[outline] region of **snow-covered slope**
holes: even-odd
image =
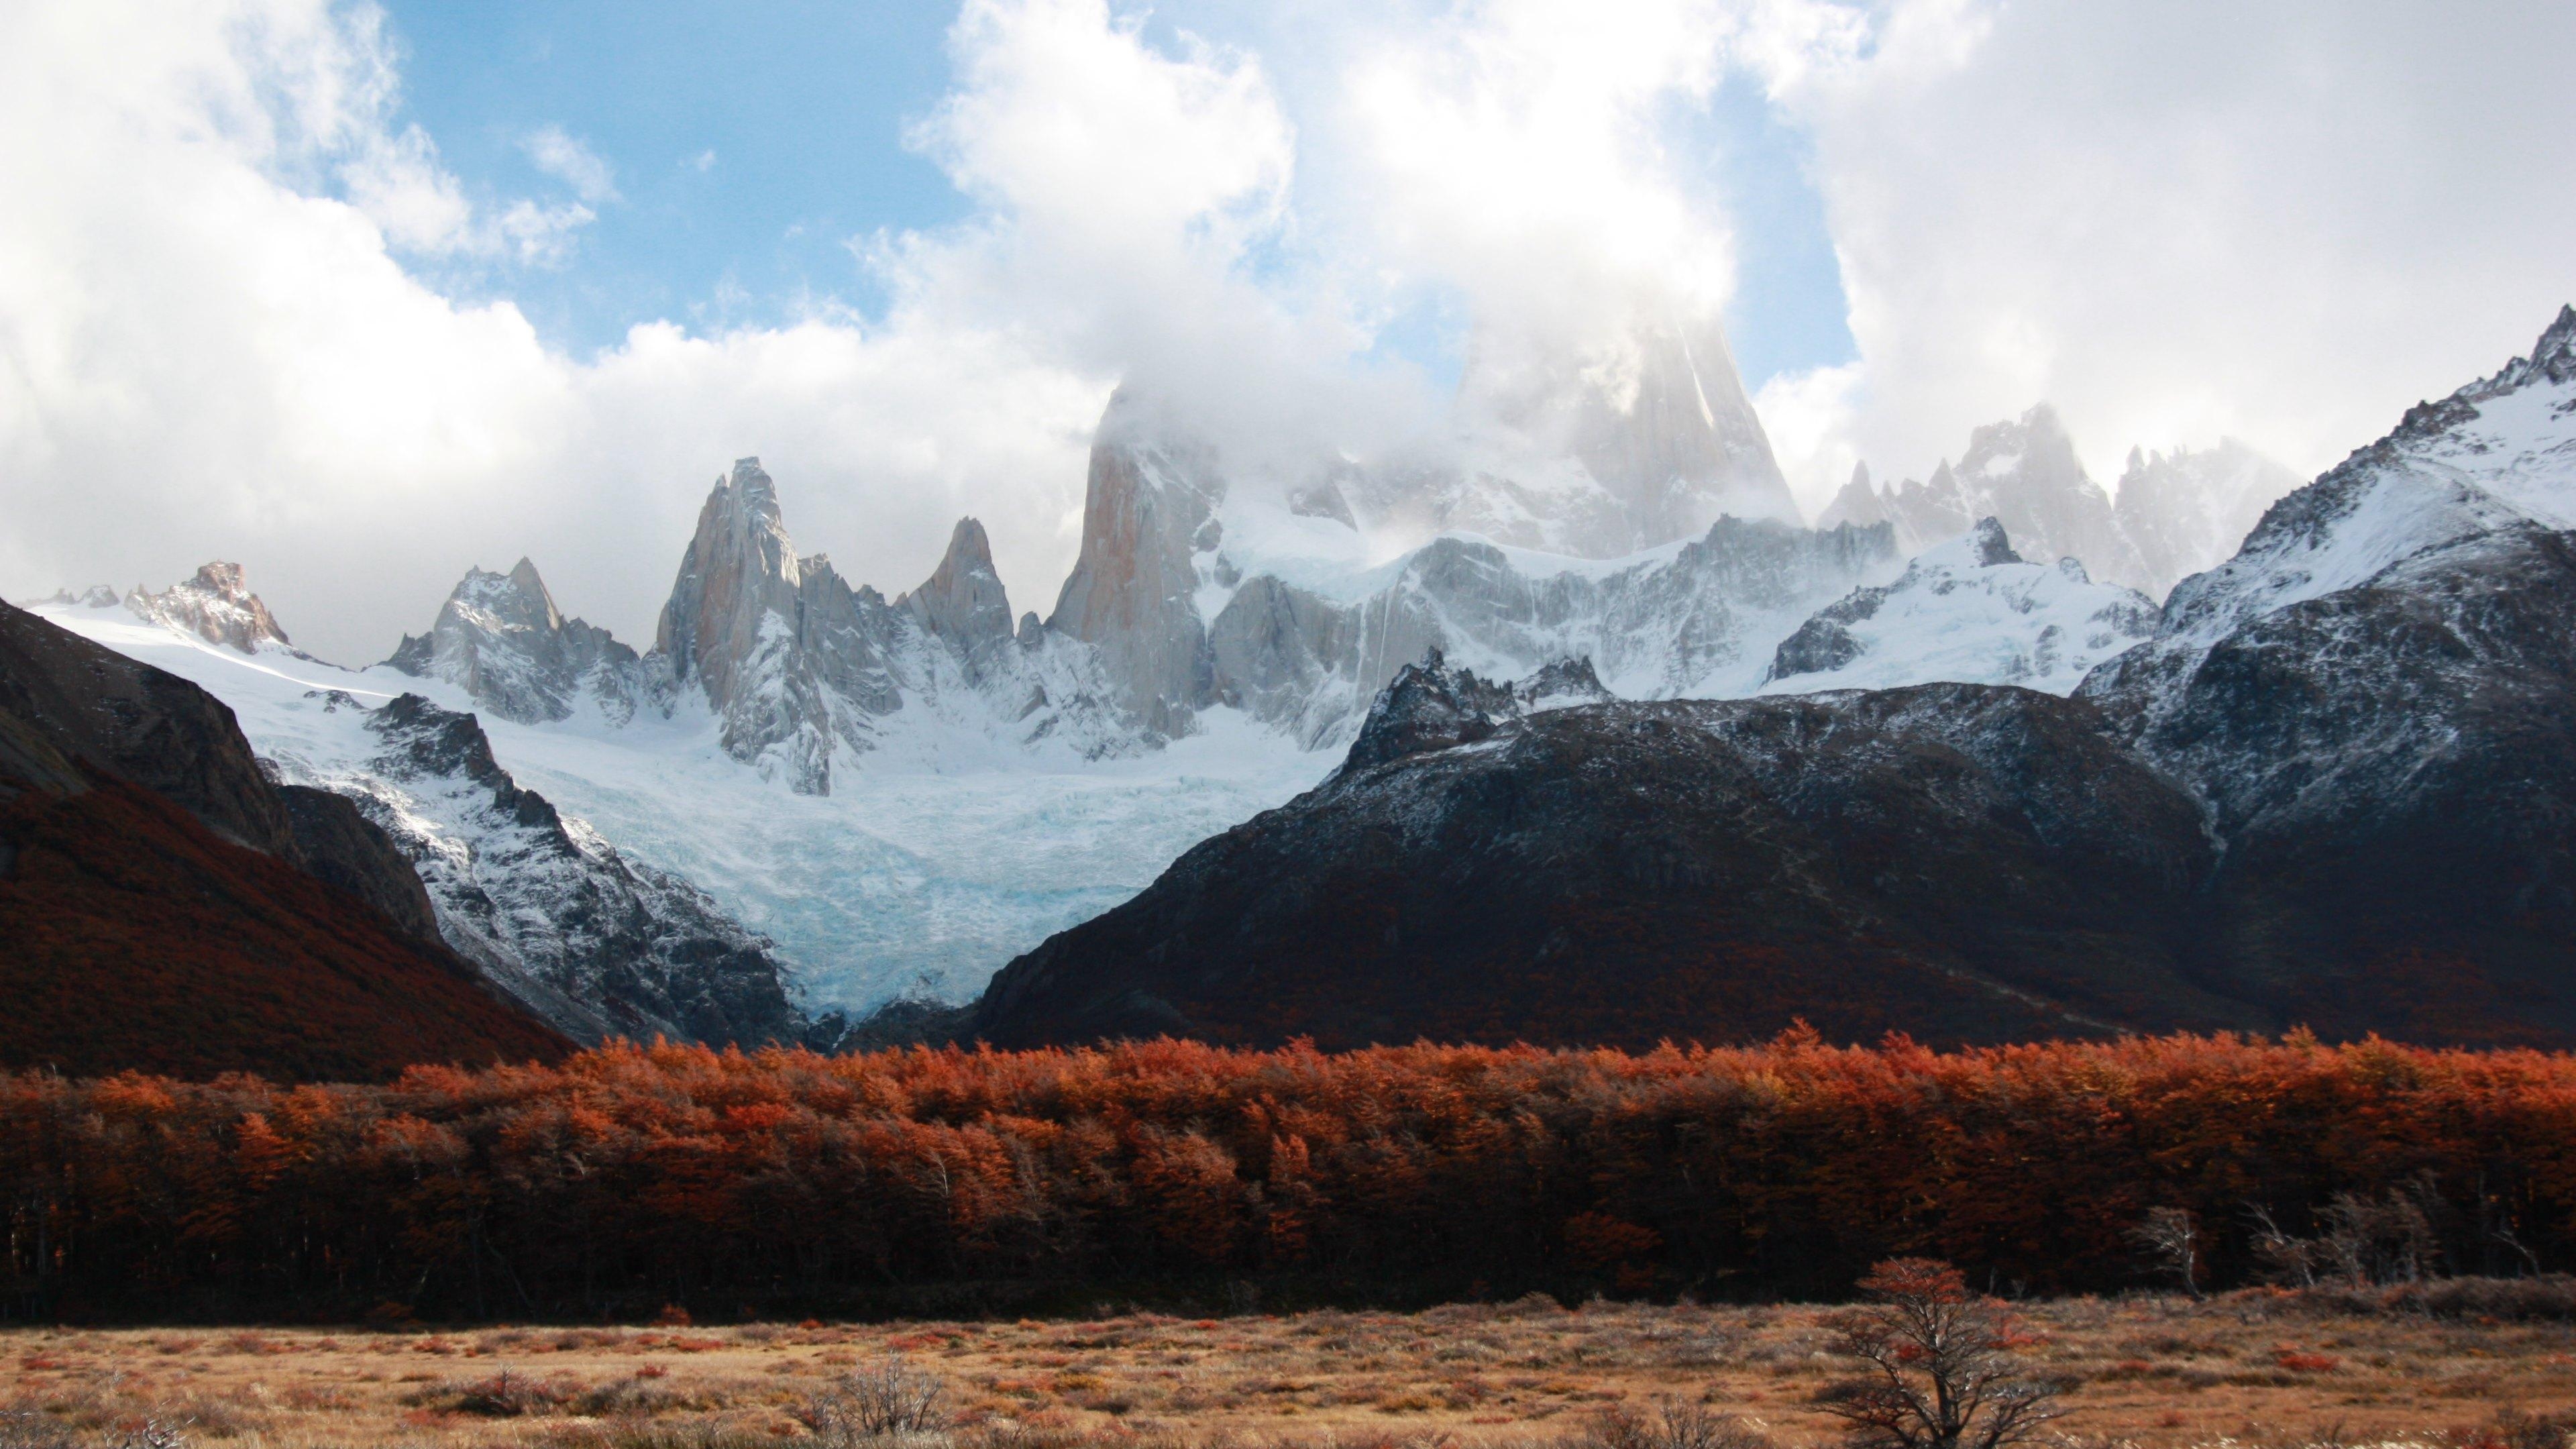
[[[520,789],[539,792],[559,808],[573,842],[608,841],[631,874],[659,873],[702,889],[723,915],[765,938],[808,1012],[861,1011],[898,993],[965,998],[1011,956],[1133,894],[1190,844],[1301,792],[1336,762],[1228,711],[1210,717],[1198,734],[1143,757],[1093,761],[923,724],[906,748],[876,755],[824,796],[800,796],[729,757],[704,701],[682,694],[668,717],[649,709],[622,723],[583,697],[567,719],[529,726],[486,713],[479,721],[496,760]],[[363,722],[407,693],[462,715],[479,705],[461,686],[380,666],[353,672],[272,647],[247,654],[114,611],[44,603],[35,611],[58,624],[201,685],[234,709],[246,737],[289,776],[399,802],[436,852],[497,868],[516,842],[476,856],[492,794],[453,780],[403,781],[379,764],[389,745]],[[513,900],[543,917],[556,902],[541,892]]]
[[[566,816],[499,765],[477,718],[404,691],[412,682],[382,667],[358,675],[263,639],[244,652],[159,620],[146,623],[76,606],[48,605],[35,612],[52,622],[196,683],[229,705],[265,768],[279,783],[325,789],[351,800],[402,849],[427,888],[440,936],[508,992],[569,1035],[593,1041],[606,1034],[749,1043],[804,1038],[808,1024],[788,995],[789,980],[767,941],[741,926],[691,883],[624,856],[581,818]]]
[[[1965,536],[1925,551],[1891,584],[1860,589],[1819,611],[1777,647],[1762,693],[1800,693],[1847,688],[1880,689],[1939,681],[2017,684],[2061,695],[2071,693],[2094,666],[2153,635],[2159,618],[2155,603],[2132,589],[2093,582],[2077,559],[2042,564],[2023,561],[1996,520],[1987,517]]]
[[[2563,308],[2527,358],[2517,359],[2492,376],[2409,410],[2395,430],[2271,507],[2232,559],[2180,583],[2166,601],[2157,640],[2086,684],[2087,694],[2119,696],[2153,712],[2166,706],[2173,682],[2197,669],[2213,647],[2250,623],[2306,602],[2365,586],[2393,567],[2437,549],[2505,532],[2576,528],[2576,308]]]

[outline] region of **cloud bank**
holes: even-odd
[[[403,114],[397,48],[373,8],[314,0],[102,0],[0,13],[0,414],[0,594],[100,581],[163,584],[212,556],[239,558],[301,643],[358,662],[424,624],[463,568],[534,556],[565,605],[643,644],[706,485],[737,454],[760,453],[781,482],[798,542],[892,593],[925,576],[957,515],[984,518],[1017,607],[1046,610],[1076,545],[1088,429],[1120,376],[1144,377],[1246,449],[1385,443],[1437,424],[1447,398],[1393,338],[1431,315],[1458,346],[1554,355],[1600,345],[1645,310],[1723,311],[1740,285],[1738,224],[1709,178],[1711,96],[1752,85],[1809,146],[1860,355],[1843,365],[1768,380],[1757,399],[1793,480],[1813,506],[1864,456],[1883,477],[1924,471],[1976,425],[2052,399],[2100,472],[2127,450],[2241,437],[2308,471],[2382,431],[2405,404],[2496,366],[2576,290],[2576,95],[2554,74],[2576,37],[2565,6],[2257,5],[1642,0],[1573,18],[1537,0],[1256,10],[1211,0],[1134,12],[1091,0],[967,0],[951,33],[951,93],[906,135],[974,204],[957,226],[851,238],[851,259],[891,300],[867,316],[820,298],[791,326],[711,332],[644,317],[616,348],[576,357],[547,346],[508,298],[513,275],[580,265],[583,233],[620,204],[615,167],[563,124],[521,140],[548,191],[493,199],[465,185]]]

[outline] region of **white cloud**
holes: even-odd
[[[596,204],[619,199],[611,167],[583,141],[568,134],[558,125],[545,125],[523,138],[522,148],[537,169],[570,185],[582,202]]]
[[[1865,457],[1882,477],[1922,470],[1979,424],[2050,397],[2104,470],[2131,444],[2203,443],[2230,431],[2310,468],[2379,433],[2404,404],[2494,366],[2572,292],[2576,95],[2554,74],[2576,21],[2562,6],[2431,14],[2398,4],[1992,6],[1975,0],[1645,0],[1572,12],[1540,0],[1243,8],[1228,0],[1179,0],[1147,21],[1092,0],[969,0],[952,34],[955,88],[910,137],[976,204],[956,227],[855,240],[893,302],[870,320],[820,300],[793,326],[722,330],[648,319],[595,359],[550,350],[509,301],[463,303],[422,279],[462,266],[505,295],[509,267],[574,263],[581,229],[616,193],[612,170],[559,128],[528,139],[530,155],[571,197],[484,199],[445,169],[433,138],[406,123],[381,15],[328,0],[96,0],[0,9],[0,133],[42,142],[0,147],[0,593],[170,580],[216,554],[240,558],[301,640],[361,660],[426,622],[462,567],[534,554],[566,604],[642,644],[708,480],[737,454],[759,452],[780,478],[799,542],[891,592],[925,575],[957,514],[984,518],[1019,607],[1045,610],[1076,543],[1087,433],[1116,377],[1141,374],[1248,447],[1394,436],[1440,409],[1409,368],[1360,366],[1382,324],[1428,296],[1547,347],[1616,329],[1639,307],[1714,308],[1735,289],[1736,223],[1707,189],[1705,103],[1731,69],[1756,76],[1812,142],[1861,360],[1766,386],[1759,405],[1811,503]]]
[[[48,143],[0,148],[0,189],[15,213],[0,238],[0,592],[45,593],[66,578],[161,585],[214,556],[239,558],[300,642],[343,660],[381,658],[401,629],[422,627],[463,568],[533,554],[568,607],[644,641],[708,482],[737,454],[761,452],[782,481],[799,539],[891,590],[926,576],[957,514],[983,514],[1010,577],[1052,583],[1071,551],[1064,519],[1108,379],[1060,365],[1028,338],[916,300],[876,327],[825,315],[788,328],[698,336],[655,322],[593,361],[547,349],[514,305],[451,302],[408,272],[400,254],[540,256],[562,230],[536,202],[469,207],[423,137],[389,125],[390,79],[373,12],[298,0],[178,6],[107,1],[79,7],[12,7],[0,21],[0,131]]]
[[[1789,111],[1810,129],[1862,360],[1846,442],[1883,473],[1920,471],[1963,446],[1969,426],[2053,400],[2097,473],[2113,476],[2128,446],[2204,445],[2232,433],[2309,472],[2386,431],[2406,405],[2487,372],[2524,347],[2575,288],[2576,93],[2564,83],[2564,57],[2576,50],[2576,9],[2561,5],[2105,2],[2074,6],[1904,4],[1878,16],[1874,49],[1778,82]]]

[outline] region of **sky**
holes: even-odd
[[[2130,447],[2204,446],[2233,435],[2310,474],[2385,431],[2404,407],[2501,366],[2576,294],[2576,92],[2558,72],[2576,46],[2576,7],[2554,4],[1645,0],[1632,4],[970,0],[960,5],[409,0],[17,0],[0,17],[0,597],[99,583],[164,585],[212,557],[233,559],[308,649],[363,663],[427,624],[463,569],[534,557],[563,606],[645,646],[705,489],[739,455],[765,459],[800,547],[893,594],[927,576],[958,515],[983,519],[1016,607],[1046,612],[1077,545],[1088,433],[1121,378],[1148,378],[1244,446],[1368,448],[1437,426],[1475,338],[1575,345],[1648,309],[1714,310],[1797,492],[1812,512],[1862,459],[1882,478],[1924,475],[1979,425],[2050,400],[2106,484]]]

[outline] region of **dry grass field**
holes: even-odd
[[[1836,1443],[1838,1426],[1813,1406],[1818,1390],[1846,1374],[1826,1308],[1591,1305],[1573,1311],[1536,1299],[1402,1314],[1334,1311],[1192,1320],[1141,1313],[1062,1321],[369,1331],[20,1329],[0,1334],[7,1388],[0,1445],[143,1444],[148,1420],[205,1449],[280,1446],[529,1446],[533,1449],[719,1449],[810,1440],[810,1404],[838,1378],[896,1354],[942,1381],[943,1442],[967,1449],[1109,1449],[1113,1446],[1381,1446],[1618,1444],[1601,1430],[1613,1410],[1702,1403],[1784,1446]],[[2563,1322],[2475,1322],[2353,1310],[2288,1293],[2247,1291],[2204,1303],[2152,1298],[2042,1302],[2021,1309],[2033,1369],[2068,1386],[2072,1415],[2053,1428],[2068,1443],[2103,1446],[2398,1444],[2563,1449],[2576,1422],[2576,1332]]]

